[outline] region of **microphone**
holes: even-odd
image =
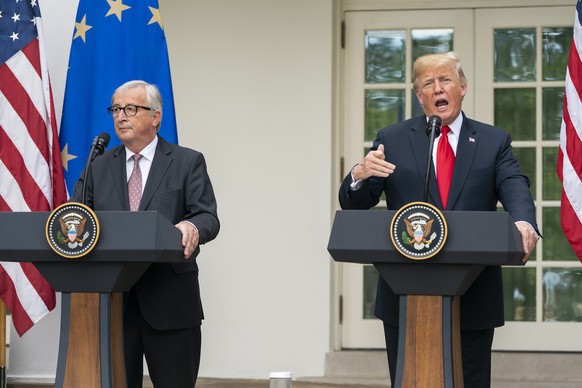
[[[424,193],[423,201],[427,203],[428,193],[429,180],[431,169],[431,164],[434,145],[434,139],[440,135],[441,123],[442,123],[441,118],[437,115],[432,115],[428,120],[426,131],[427,136],[429,136],[429,149],[425,176]]]
[[[439,136],[440,132],[441,124],[441,118],[437,115],[433,115],[428,119],[428,123],[426,129],[426,135],[430,137],[432,132],[435,132],[433,139]]]
[[[82,203],[87,205],[87,182],[89,169],[90,165],[96,157],[103,154],[110,140],[110,136],[107,132],[103,132],[94,138],[89,154],[86,164],[83,171],[82,192]]]
[[[110,140],[110,135],[106,132],[102,132],[102,133],[94,138],[93,142],[92,147],[94,147],[95,155],[95,157],[103,154]]]

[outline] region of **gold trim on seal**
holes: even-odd
[[[448,234],[448,228],[445,217],[440,210],[430,203],[420,202],[411,202],[401,207],[394,215],[391,221],[390,228],[390,238],[396,250],[406,257],[413,260],[425,260],[431,258],[440,252],[446,242]],[[395,224],[404,212],[415,207],[422,207],[429,208],[432,213],[433,211],[441,225],[442,235],[438,240],[436,246],[430,249],[427,255],[413,255],[403,249],[402,244],[396,240],[395,233]]]
[[[100,227],[98,219],[94,211],[86,205],[76,202],[66,202],[53,210],[48,217],[45,228],[45,236],[49,245],[54,252],[63,257],[72,259],[82,257],[88,254],[95,246],[99,238],[100,231]],[[65,213],[69,208],[74,216],[74,211],[85,213],[84,215],[91,219],[91,223],[94,227],[93,236],[89,235],[85,238],[78,239],[80,243],[75,242],[75,244],[82,246],[86,239],[89,239],[84,247],[81,248],[77,253],[60,248],[58,244],[64,244],[66,240],[62,241],[58,241],[57,237],[52,234],[55,222],[58,220],[62,230],[62,221],[58,216],[63,213]],[[86,223],[86,220],[80,222]]]

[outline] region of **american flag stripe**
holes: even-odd
[[[31,211],[24,199],[24,196],[17,181],[14,178],[0,157],[0,177],[2,180],[2,185],[0,185],[0,211],[10,211],[13,209],[20,209],[20,211]]]
[[[0,209],[3,208],[8,208],[8,205],[5,201],[2,195],[2,193],[0,190]],[[0,171],[3,167],[3,164],[0,160]],[[1,171],[0,173],[0,177],[2,175]],[[1,185],[0,188],[1,190]]]
[[[567,239],[578,257],[582,262],[582,235],[580,231],[582,227],[582,106],[581,98],[582,94],[582,26],[580,22],[582,11],[582,4],[579,0],[576,7],[576,12],[573,37],[568,58],[568,66],[565,81],[565,93],[563,111],[563,116],[560,134],[560,147],[558,151],[557,174],[562,183],[562,188],[560,214],[562,228]]]
[[[47,211],[66,201],[66,194],[49,79],[41,32],[42,25],[38,5],[34,2],[0,2],[0,9],[4,15],[20,14],[20,21],[0,18],[0,35],[3,43],[0,49],[0,211]],[[44,316],[55,307],[56,300],[54,291],[32,263],[0,262],[0,295],[11,312],[14,326],[18,334],[22,335]],[[10,39],[17,34],[18,39]]]
[[[20,53],[7,62],[4,73],[0,75],[6,79],[0,89],[7,99],[15,109],[15,113],[22,119],[24,124],[27,128],[31,128],[29,131],[31,137],[47,162],[48,164],[49,156],[49,152],[48,145],[46,141],[46,133],[47,123],[43,117],[48,117],[42,87],[41,78],[34,75],[34,67],[26,56]],[[13,62],[12,59],[18,59]]]
[[[46,139],[47,128],[46,121],[40,112],[47,110],[41,86],[34,87],[29,78],[35,77],[26,77],[26,71],[34,70],[26,56],[17,53],[18,58],[17,65],[4,66],[0,73],[0,77],[5,80],[0,87],[0,104],[5,107],[4,113],[0,113],[0,125],[17,149],[21,151],[25,164],[17,167],[26,168],[32,171],[36,168],[40,169],[40,173],[35,175],[40,181],[36,183],[43,190],[44,196],[48,199],[52,198],[51,185],[51,174],[49,174],[50,153]],[[39,77],[35,82],[39,86],[41,82]],[[41,210],[49,210],[47,206]],[[9,153],[9,157],[15,154]]]
[[[47,123],[43,116],[48,117],[41,80],[35,67],[30,63],[29,58],[40,62],[38,55],[38,40],[36,39],[23,50],[28,50],[32,46],[37,52],[36,58],[30,54],[26,56],[21,52],[12,57],[0,71],[0,78],[4,81],[0,87],[0,104],[4,109],[0,116],[0,139],[6,142],[6,156],[5,161],[10,171],[19,176],[17,180],[22,186],[28,188],[25,192],[25,199],[31,209],[40,210],[49,210],[53,205],[51,159],[49,145],[47,141]]]
[[[29,263],[0,263],[0,272],[4,272],[8,276],[3,278],[9,283],[0,287],[6,287],[12,301],[11,306],[11,310],[14,324],[18,331],[26,331],[41,319],[45,315],[54,308],[54,304],[47,306],[46,299],[55,301],[54,292],[50,287],[45,286],[46,282],[39,282],[37,278],[39,274],[35,267]],[[13,285],[18,283],[18,288]]]
[[[50,205],[47,198],[52,198],[51,188],[46,186],[51,184],[49,175],[48,164],[42,163],[44,167],[36,171],[43,170],[44,177],[36,173],[36,178],[44,182],[37,182],[31,172],[34,171],[34,167],[29,171],[29,166],[34,166],[34,160],[27,162],[23,155],[28,159],[33,159],[38,152],[30,152],[29,150],[36,150],[35,145],[25,144],[18,147],[13,143],[12,139],[4,130],[3,125],[0,125],[0,143],[2,143],[3,153],[7,156],[2,158],[11,174],[13,178],[13,182],[20,187],[26,187],[26,190],[21,191],[22,198],[26,204],[28,209],[50,210]],[[19,208],[11,206],[11,210],[23,210]],[[8,179],[11,178],[7,175],[2,177]],[[27,150],[23,153],[19,150]],[[41,188],[45,187],[45,193]],[[16,186],[12,186],[11,191]],[[47,188],[50,192],[46,192]],[[14,140],[21,140],[17,138]],[[2,103],[0,98],[0,104]]]
[[[46,140],[46,128],[50,127],[49,116],[46,103],[48,100],[45,96],[43,90],[44,87],[40,73],[39,40],[35,39],[26,47],[7,62],[7,64],[15,77],[13,86],[15,87],[13,95],[17,98],[28,99],[27,104],[21,106],[34,106],[37,111],[30,109],[30,116],[22,116],[28,119],[27,126],[29,129],[31,124],[34,129],[30,131],[39,148],[43,150],[43,154],[48,159],[49,153]]]

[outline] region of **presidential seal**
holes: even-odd
[[[397,211],[393,217],[390,229],[390,236],[396,250],[408,258],[415,260],[425,260],[437,254],[442,248],[446,242],[448,230],[445,218],[439,210],[434,206],[428,203],[422,202],[414,202],[406,205]]]
[[[68,202],[54,209],[47,220],[46,229],[46,238],[51,248],[58,254],[67,258],[78,258],[84,256],[92,250],[97,242],[99,235],[99,225],[98,220],[94,212],[87,206],[83,204],[74,202]]]

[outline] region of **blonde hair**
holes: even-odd
[[[459,79],[462,85],[467,85],[467,80],[461,66],[460,59],[453,51],[447,53],[429,54],[420,57],[415,60],[412,71],[412,84],[414,91],[418,90],[419,77],[429,69],[444,67],[449,67],[455,69],[459,77]]]

